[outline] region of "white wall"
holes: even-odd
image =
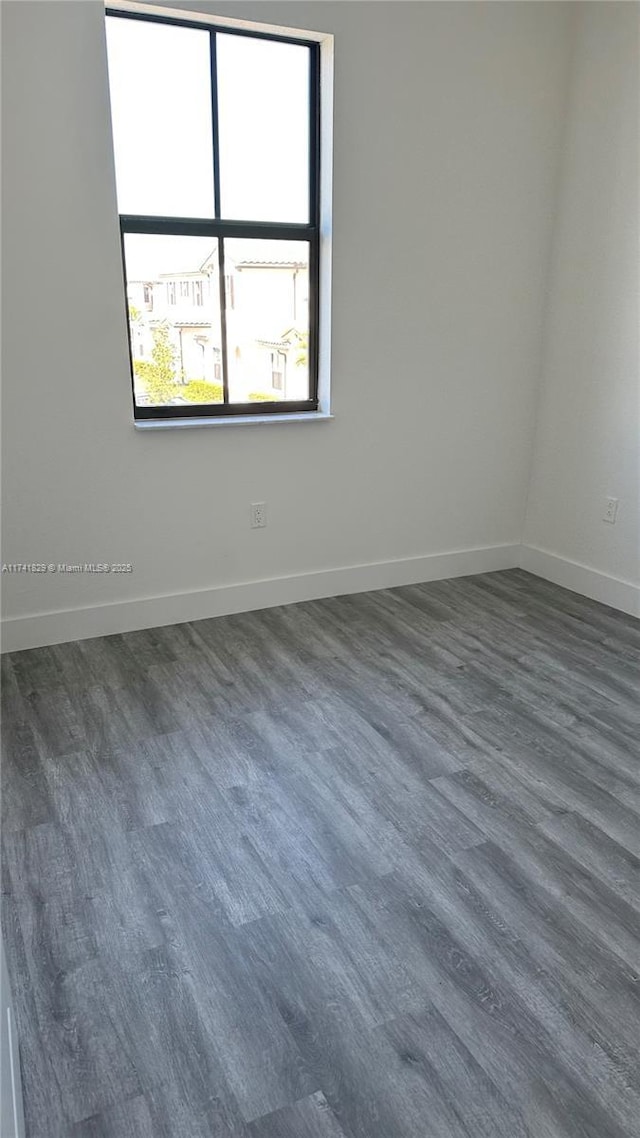
[[[137,433],[132,426],[125,321],[112,160],[102,8],[98,3],[24,2],[3,3],[4,211],[4,562],[133,562],[131,576],[19,575],[3,578],[8,648],[217,611],[213,594],[126,610],[122,602],[284,577],[276,599],[435,575],[512,563],[522,531],[541,344],[541,327],[569,41],[567,11],[562,3],[219,3],[208,10],[336,34],[333,338],[333,422]],[[428,561],[433,553],[504,546],[484,559]],[[247,506],[255,500],[268,502],[268,528],[250,530]],[[391,562],[379,570],[326,577],[324,570]],[[269,603],[277,594],[257,590],[236,603]],[[81,608],[88,612],[41,620],[24,617]],[[318,572],[307,587],[289,578]]]
[[[563,581],[634,611],[638,595],[608,579],[640,582],[639,297],[639,38],[639,5],[613,2],[575,5],[575,40],[546,323],[546,344],[531,483],[524,542],[593,571],[588,573],[535,554],[524,562]],[[601,521],[606,496],[620,499],[618,522],[614,527]]]

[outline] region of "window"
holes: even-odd
[[[277,391],[284,391],[284,372],[286,364],[286,358],[281,352],[271,352],[271,380],[272,388]]]
[[[227,307],[232,310],[235,308],[235,284],[233,274],[227,274],[225,277],[225,287],[227,302]]]
[[[317,352],[319,255],[319,44],[244,29],[218,28],[186,19],[107,10],[107,40],[118,203],[128,305],[143,279],[146,310],[137,314],[137,334],[149,345],[144,363],[137,361],[131,322],[129,328],[135,418],[144,419],[315,411],[318,407]],[[265,346],[296,342],[285,380],[286,352],[271,352],[270,367],[265,368]],[[189,294],[197,313],[184,310]],[[150,316],[154,289],[158,300]],[[151,103],[144,94],[154,90]]]

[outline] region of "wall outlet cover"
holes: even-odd
[[[250,520],[251,528],[263,528],[267,525],[266,510],[266,503],[262,502],[257,503],[252,503],[250,509]]]
[[[617,518],[618,506],[618,498],[610,497],[605,500],[605,508],[603,516],[603,521],[610,524],[615,524]]]

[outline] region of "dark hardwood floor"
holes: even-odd
[[[3,658],[3,928],[22,1050],[28,1138],[639,1138],[640,1132],[640,623],[517,570],[323,601],[23,652]]]

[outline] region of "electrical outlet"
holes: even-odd
[[[261,528],[265,527],[267,523],[266,508],[266,503],[262,502],[258,503],[252,503],[250,509],[250,522],[251,528]]]
[[[603,521],[610,524],[616,524],[618,505],[618,499],[613,497],[606,498],[605,509],[603,516]]]

